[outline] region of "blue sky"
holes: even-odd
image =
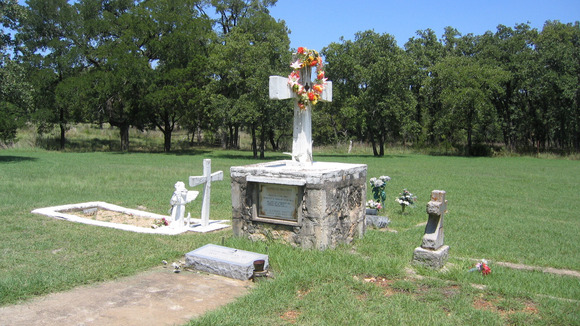
[[[387,33],[394,36],[399,46],[403,47],[410,37],[416,36],[415,31],[431,28],[440,39],[446,26],[454,27],[463,35],[470,33],[480,35],[488,31],[495,32],[497,25],[502,24],[512,28],[519,23],[528,23],[532,27],[541,30],[546,20],[558,20],[565,24],[580,21],[580,0],[506,0],[502,1],[496,0],[487,1],[415,0],[408,1],[376,0],[278,0],[276,6],[270,9],[270,14],[276,19],[283,19],[291,31],[290,38],[292,48],[302,46],[320,51],[324,47],[333,42],[339,42],[341,36],[348,40],[353,40],[356,32],[371,29],[380,34]]]

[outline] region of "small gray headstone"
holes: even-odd
[[[254,260],[265,260],[264,270],[268,269],[268,255],[241,250],[212,244],[208,244],[186,254],[186,266],[195,269],[210,273],[241,280],[247,280],[251,278],[254,271]]]
[[[373,226],[377,228],[386,228],[390,222],[389,218],[385,216],[373,215],[366,215],[366,219],[367,227]]]
[[[439,269],[443,267],[448,258],[449,246],[444,245],[443,220],[447,207],[447,200],[445,200],[446,192],[441,190],[433,190],[431,194],[431,201],[428,202],[426,211],[429,215],[428,221],[425,229],[425,233],[423,237],[421,247],[417,247],[414,252],[413,261],[416,263],[421,264],[434,269]]]

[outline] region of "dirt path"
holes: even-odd
[[[71,291],[47,295],[19,305],[0,307],[0,326],[77,325],[89,326],[104,325],[112,326],[129,325],[179,325],[208,311],[231,302],[236,298],[247,293],[253,283],[249,281],[241,281],[219,276],[186,271],[174,274],[172,269],[160,267],[131,277],[104,283],[76,288]]]

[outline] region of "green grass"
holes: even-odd
[[[104,201],[132,208],[143,206],[150,212],[167,214],[174,183],[202,173],[202,159],[211,158],[213,171],[224,170],[224,181],[212,184],[211,219],[231,218],[229,167],[254,163],[249,152],[196,150],[167,154],[90,152],[84,153],[56,152],[20,148],[0,151],[0,305],[16,303],[39,295],[132,274],[159,265],[161,261],[178,259],[185,253],[207,243],[221,244],[223,237],[227,246],[269,254],[275,278],[260,282],[246,297],[192,321],[192,325],[304,324],[309,325],[397,325],[402,324],[465,325],[580,325],[580,279],[495,266],[493,260],[580,271],[580,162],[571,160],[520,157],[472,158],[408,154],[401,150],[378,159],[366,153],[315,152],[315,160],[368,164],[368,177],[390,175],[385,213],[392,221],[390,226],[398,233],[370,229],[363,238],[351,244],[323,252],[293,248],[279,243],[252,242],[232,237],[231,231],[173,236],[147,235],[66,222],[29,213],[34,208],[89,201]],[[445,217],[445,243],[451,246],[448,272],[414,268],[423,279],[412,278],[407,274],[414,248],[420,245],[424,227],[416,225],[426,221],[425,205],[433,189],[447,190],[448,212]],[[419,197],[417,207],[403,213],[394,199],[404,187]],[[483,257],[491,261],[492,275],[465,272]],[[382,277],[390,281],[385,286],[364,280],[371,277]],[[193,216],[200,213],[200,200],[189,206]],[[267,153],[267,160],[286,158],[278,153]],[[485,285],[485,290],[474,288],[471,284]]]

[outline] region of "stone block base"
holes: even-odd
[[[444,266],[448,259],[449,247],[448,245],[445,245],[436,250],[425,249],[421,247],[417,247],[414,252],[413,262],[419,264],[429,267],[433,269],[439,269]]]
[[[265,260],[264,270],[268,268],[268,255],[246,251],[210,244],[208,244],[186,254],[186,267],[240,280],[247,280],[252,277],[254,270],[254,260]]]
[[[277,161],[230,168],[232,187],[232,226],[234,235],[256,240],[263,239],[276,240],[307,249],[324,249],[333,248],[342,243],[349,243],[354,239],[363,237],[366,227],[365,220],[366,180],[367,166],[363,164],[351,164],[324,162],[315,162],[310,165],[298,165],[290,161]],[[277,196],[274,191],[279,191],[281,195]],[[284,191],[292,195],[283,195]]]

